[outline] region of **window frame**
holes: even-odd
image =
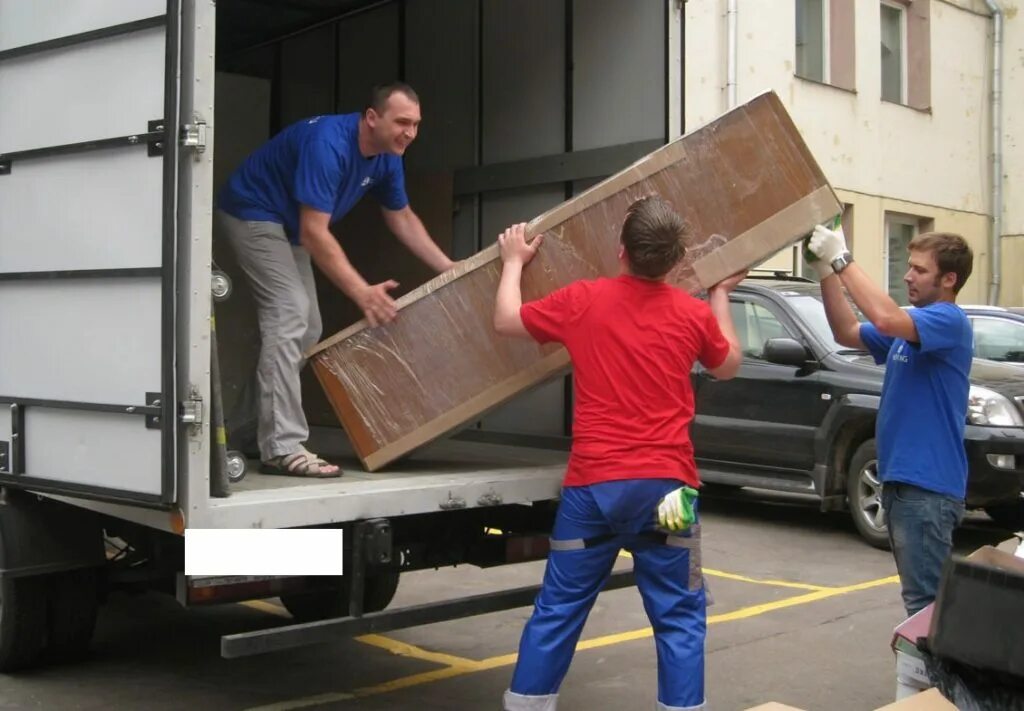
[[[750,315],[756,316],[754,309],[758,308],[762,309],[770,315],[781,328],[783,335],[775,337],[791,338],[805,344],[804,336],[798,326],[792,322],[784,307],[779,306],[758,294],[746,292],[733,292],[730,296],[730,306],[739,305],[742,309],[744,317],[742,324],[737,323],[736,313],[731,313],[740,343],[740,349],[744,363],[754,363],[774,365],[764,358],[764,344],[767,339],[762,340],[756,353],[751,353],[743,347],[743,342],[750,332]],[[760,325],[758,325],[758,335],[761,335]]]
[[[1014,318],[1008,318],[995,314],[986,314],[972,313],[968,315],[972,330],[972,334],[976,334],[975,325],[979,322],[998,324],[1006,324],[1011,328],[1016,328],[1024,331],[1024,323]],[[977,349],[977,340],[976,335],[972,339],[972,353],[974,357],[990,360],[994,362],[1013,364],[1020,364],[1024,361],[991,359],[978,354]]]
[[[794,37],[794,75],[804,80],[826,84],[831,84],[831,18],[830,14],[831,0],[821,0],[821,25],[819,29],[821,36],[821,57],[822,75],[820,79],[808,76],[800,73],[797,59],[798,35]],[[796,12],[798,0],[794,0],[794,29],[799,18]]]
[[[891,228],[895,225],[912,227],[911,240],[921,233],[921,223],[923,218],[904,213],[886,212],[884,220],[884,237],[883,244],[884,286],[888,295],[896,301],[901,302],[893,294],[891,288],[891,281],[892,277],[891,270]]]
[[[881,100],[890,103],[897,103],[904,106],[909,106],[909,62],[908,5],[898,0],[880,0],[879,28],[880,50],[879,58],[880,62],[880,78],[879,95]],[[899,17],[900,67],[900,96],[897,102],[883,95],[884,79],[883,75],[885,70],[884,65],[881,61],[881,33],[882,29],[881,16],[881,6],[887,6],[898,11]]]

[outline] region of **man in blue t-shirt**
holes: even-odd
[[[309,430],[302,407],[299,375],[306,350],[320,340],[321,328],[312,264],[360,307],[371,327],[393,320],[398,310],[388,292],[399,285],[393,280],[369,285],[353,266],[328,228],[342,217],[368,192],[381,206],[385,224],[408,249],[438,273],[450,269],[454,263],[438,248],[407,201],[401,156],[416,136],[421,119],[419,99],[407,84],[395,83],[374,88],[369,106],[363,113],[317,116],[288,126],[244,161],[218,194],[218,218],[251,286],[257,309],[262,343],[255,379],[255,391],[244,398],[256,412],[256,437],[264,472],[307,477],[339,477],[341,469],[304,449]]]
[[[972,250],[960,235],[933,232],[919,235],[909,243],[909,268],[904,278],[913,309],[903,310],[853,261],[841,232],[818,226],[807,245],[818,259],[811,264],[818,270],[829,323],[838,344],[869,351],[877,362],[886,366],[876,430],[879,478],[883,482],[882,503],[908,617],[934,601],[944,561],[951,552],[952,534],[963,515],[968,465],[963,440],[967,411],[973,335],[968,319],[955,302],[956,296],[971,273],[973,262]],[[871,323],[861,324],[842,293],[843,286]]]

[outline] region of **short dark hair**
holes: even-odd
[[[628,260],[630,271],[637,276],[655,279],[663,277],[686,255],[683,237],[687,231],[686,224],[667,201],[656,195],[642,198],[631,204],[627,211],[621,234],[621,240]]]
[[[397,93],[402,93],[412,101],[418,104],[420,103],[418,95],[411,86],[403,82],[396,81],[390,83],[377,85],[372,88],[368,105],[367,110],[372,108],[377,114],[383,114],[387,107],[388,101],[392,94]]]
[[[929,232],[916,235],[908,245],[908,251],[933,252],[941,276],[953,272],[956,276],[956,281],[953,288],[955,294],[959,292],[973,271],[973,252],[964,238],[959,234],[940,232]]]

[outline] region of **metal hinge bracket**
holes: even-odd
[[[193,123],[189,124],[185,124],[181,126],[179,142],[182,147],[194,149],[197,156],[201,154],[205,151],[207,143],[207,124],[201,120],[197,120]]]
[[[193,397],[180,403],[179,412],[179,420],[184,424],[198,427],[203,424],[203,400],[197,396]]]

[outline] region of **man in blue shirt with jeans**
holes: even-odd
[[[257,440],[264,472],[307,477],[339,477],[341,469],[304,449],[309,432],[302,406],[299,373],[305,361],[303,353],[320,339],[321,325],[312,264],[360,307],[371,327],[393,320],[397,309],[388,292],[399,285],[393,280],[371,285],[355,270],[329,229],[368,192],[381,206],[385,224],[412,253],[439,273],[454,265],[432,240],[406,197],[401,156],[416,137],[421,118],[418,96],[408,84],[396,83],[374,88],[369,106],[363,113],[318,116],[292,124],[247,158],[229,179],[218,196],[218,218],[249,281],[257,308],[262,343],[254,384],[241,406],[256,409]]]
[[[819,271],[826,314],[837,343],[870,352],[877,363],[886,366],[876,430],[879,477],[883,484],[882,502],[908,617],[934,601],[943,564],[951,552],[953,531],[963,517],[968,465],[963,440],[967,411],[973,335],[968,319],[954,300],[971,272],[973,261],[972,251],[961,235],[925,232],[909,243],[909,268],[904,278],[913,309],[903,310],[852,261],[841,228],[835,232],[818,226],[807,247],[818,259],[811,264]],[[843,286],[871,323],[860,324],[842,291]]]

